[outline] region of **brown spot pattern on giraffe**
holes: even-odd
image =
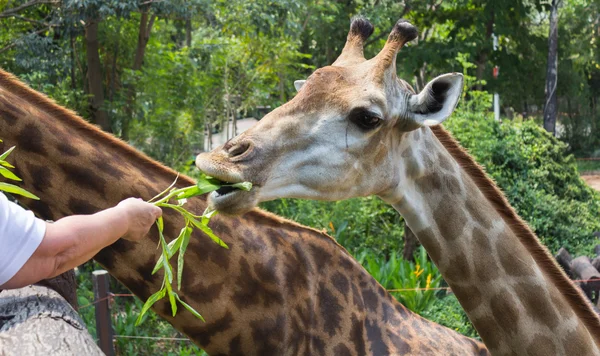
[[[531,257],[521,252],[513,246],[507,245],[498,240],[496,245],[498,257],[503,270],[510,276],[516,277],[533,276],[533,261]]]
[[[492,210],[487,206],[482,206],[482,203],[478,204],[479,200],[475,199],[467,199],[465,203],[467,210],[468,214],[472,217],[473,221],[477,223],[482,226],[482,228],[487,230],[491,229],[493,223],[490,217],[494,215],[490,211]]]
[[[456,209],[456,205],[454,203],[454,199],[450,196],[444,195],[436,208],[435,208],[433,213],[438,229],[444,238],[449,241],[454,241],[462,236],[467,221],[467,217],[465,213],[462,209]]]
[[[544,355],[545,356],[550,355],[554,355],[558,354],[555,345],[554,340],[548,338],[544,336],[537,335],[532,342],[528,345],[526,350],[528,356]]]
[[[352,355],[349,348],[345,345],[343,343],[339,343],[333,350],[334,354],[337,356],[352,356]]]
[[[57,219],[57,215],[52,211],[47,203],[41,200],[31,200],[31,201],[27,203],[27,207],[33,211],[41,218],[45,220],[55,220]]]
[[[473,321],[478,324],[477,330],[485,344],[492,353],[500,346],[500,334],[498,333],[499,327],[494,318],[485,316]]]
[[[62,163],[58,165],[65,173],[66,179],[71,182],[84,189],[88,189],[98,193],[103,196],[105,195],[106,180],[98,175],[97,173],[90,169],[86,167],[80,165],[68,163]]]
[[[93,214],[101,210],[100,208],[92,204],[87,200],[79,199],[74,197],[69,199],[67,206],[70,211],[70,214]]]
[[[366,348],[364,330],[365,328],[364,321],[360,320],[353,313],[352,320],[352,325],[350,333],[350,339],[354,346],[357,355],[366,355]]]
[[[416,234],[420,242],[422,243],[431,259],[435,261],[439,262],[441,258],[441,245],[437,240],[434,232],[431,227],[427,227]]]
[[[335,335],[340,328],[342,307],[335,296],[331,292],[322,281],[319,285],[318,295],[319,305],[319,314],[323,316],[324,328],[324,332],[328,333],[331,336]]]
[[[17,136],[17,145],[19,149],[25,152],[40,154],[45,154],[45,149],[42,143],[42,139],[43,139],[41,130],[34,124],[26,124]]]
[[[387,344],[383,340],[382,330],[377,323],[377,321],[370,318],[367,318],[365,325],[366,328],[367,338],[369,341],[369,346],[371,354],[376,355],[389,355],[390,351]]]
[[[233,302],[239,309],[251,307],[258,305],[268,306],[273,303],[282,304],[284,300],[283,295],[275,288],[263,285],[260,280],[252,276],[249,263],[243,256],[239,262],[240,275],[236,284],[236,291],[233,297]]]
[[[492,252],[492,246],[487,233],[478,227],[474,227],[472,234],[472,259],[474,262],[474,268],[478,279],[484,281],[490,281],[499,277],[500,275],[499,267]],[[484,256],[489,256],[488,258],[484,258]]]
[[[72,144],[68,144],[64,142],[60,142],[58,143],[57,143],[56,147],[61,154],[73,157],[79,156],[80,155],[80,151]]]
[[[482,295],[477,286],[470,286],[466,287],[456,286],[452,290],[457,297],[466,312],[470,312],[481,304],[483,300]]]
[[[498,324],[504,331],[506,333],[513,333],[520,318],[520,314],[516,306],[518,302],[506,289],[497,293],[490,299],[490,307],[494,318]]]
[[[348,279],[345,275],[338,271],[336,271],[331,278],[332,285],[334,286],[336,290],[340,292],[343,296],[346,301],[348,301],[349,295],[348,297],[349,289],[349,283]]]
[[[0,117],[1,117],[10,125],[15,125],[20,117],[24,116],[25,115],[21,110],[10,104],[6,102],[2,102],[3,106],[0,106]]]
[[[440,269],[445,277],[449,281],[460,281],[464,282],[470,280],[472,277],[472,272],[470,267],[467,261],[466,255],[464,251],[458,251],[453,256],[449,258],[448,262],[440,267]]]
[[[536,293],[531,293],[531,285],[528,283],[520,283],[514,286],[514,290],[517,296],[530,316],[534,318],[534,320],[553,329],[557,327],[560,323],[560,319],[556,311],[549,301],[549,298],[541,297]],[[550,291],[550,293],[554,293],[554,291]],[[542,294],[544,291],[540,291]]]

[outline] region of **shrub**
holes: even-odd
[[[436,300],[435,296],[442,279],[441,275],[436,267],[428,258],[424,248],[421,247],[415,261],[406,261],[393,252],[388,259],[376,255],[367,250],[359,254],[356,258],[374,278],[378,280],[397,300],[409,309],[420,314],[431,307]]]
[[[319,229],[324,229],[355,256],[359,251],[369,250],[381,257],[389,257],[391,253],[401,251],[403,244],[404,225],[402,217],[391,207],[377,197],[367,197],[335,202],[327,202],[292,199],[282,199],[264,203],[260,206],[279,215],[284,216],[303,224]]]
[[[468,318],[462,307],[454,294],[450,294],[440,299],[435,299],[430,308],[426,309],[422,314],[423,317],[452,329],[466,336],[474,338],[480,339],[478,334],[474,327]]]

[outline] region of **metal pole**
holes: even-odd
[[[102,351],[108,356],[114,356],[115,354],[113,342],[113,331],[112,327],[109,300],[109,273],[105,270],[93,271],[93,279],[94,297],[96,301],[101,300],[95,304],[96,329],[98,340],[98,345]]]
[[[493,104],[495,120],[500,122],[500,98],[498,93],[494,93],[493,98]],[[498,37],[494,34],[492,34],[493,44],[493,50],[497,52],[498,46]],[[499,73],[498,67],[494,67],[494,77],[496,80]]]

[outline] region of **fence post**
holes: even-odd
[[[115,355],[113,343],[113,333],[110,310],[109,289],[109,273],[105,270],[97,270],[93,272],[93,279],[94,297],[96,301],[102,299],[104,299],[95,304],[96,329],[98,340],[98,345],[102,351],[108,356],[113,356]]]

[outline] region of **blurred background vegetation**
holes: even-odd
[[[292,81],[305,78],[315,69],[332,63],[343,47],[351,16],[365,15],[377,28],[364,49],[368,58],[379,51],[397,19],[406,17],[420,29],[420,36],[398,55],[398,75],[419,90],[435,75],[455,71],[466,74],[466,91],[455,116],[446,125],[498,183],[520,215],[528,222],[552,252],[565,245],[572,253],[591,255],[595,231],[600,231],[600,197],[580,180],[578,170],[600,170],[597,161],[576,162],[575,157],[600,157],[600,49],[600,0],[467,0],[445,1],[348,0],[336,1],[310,0],[146,0],[0,0],[0,66],[79,114],[160,161],[183,172],[194,172],[190,164],[197,153],[210,148],[206,137],[227,126],[227,121],[250,117],[261,118],[264,113],[292,98],[295,92]],[[417,248],[414,258],[402,258],[404,241],[403,218],[376,197],[329,203],[291,200],[264,203],[263,208],[331,233],[388,289],[435,288],[445,284],[422,250]],[[406,307],[469,336],[477,336],[454,296],[440,290],[393,292]],[[558,119],[555,137],[542,129],[550,15],[553,3],[558,11]],[[136,336],[180,336],[152,313],[138,329],[132,326],[142,304],[130,298],[116,298],[114,309],[115,334]],[[117,339],[119,354],[201,354],[189,341],[166,341]],[[87,305],[93,300],[89,275],[95,264],[90,263],[80,268],[79,305]],[[500,93],[502,122],[495,121],[491,112],[492,93]],[[95,336],[93,308],[83,308],[82,314]],[[500,68],[498,79],[492,76],[494,66]],[[493,35],[498,37],[498,49],[493,50]],[[112,292],[126,292],[116,283]]]

